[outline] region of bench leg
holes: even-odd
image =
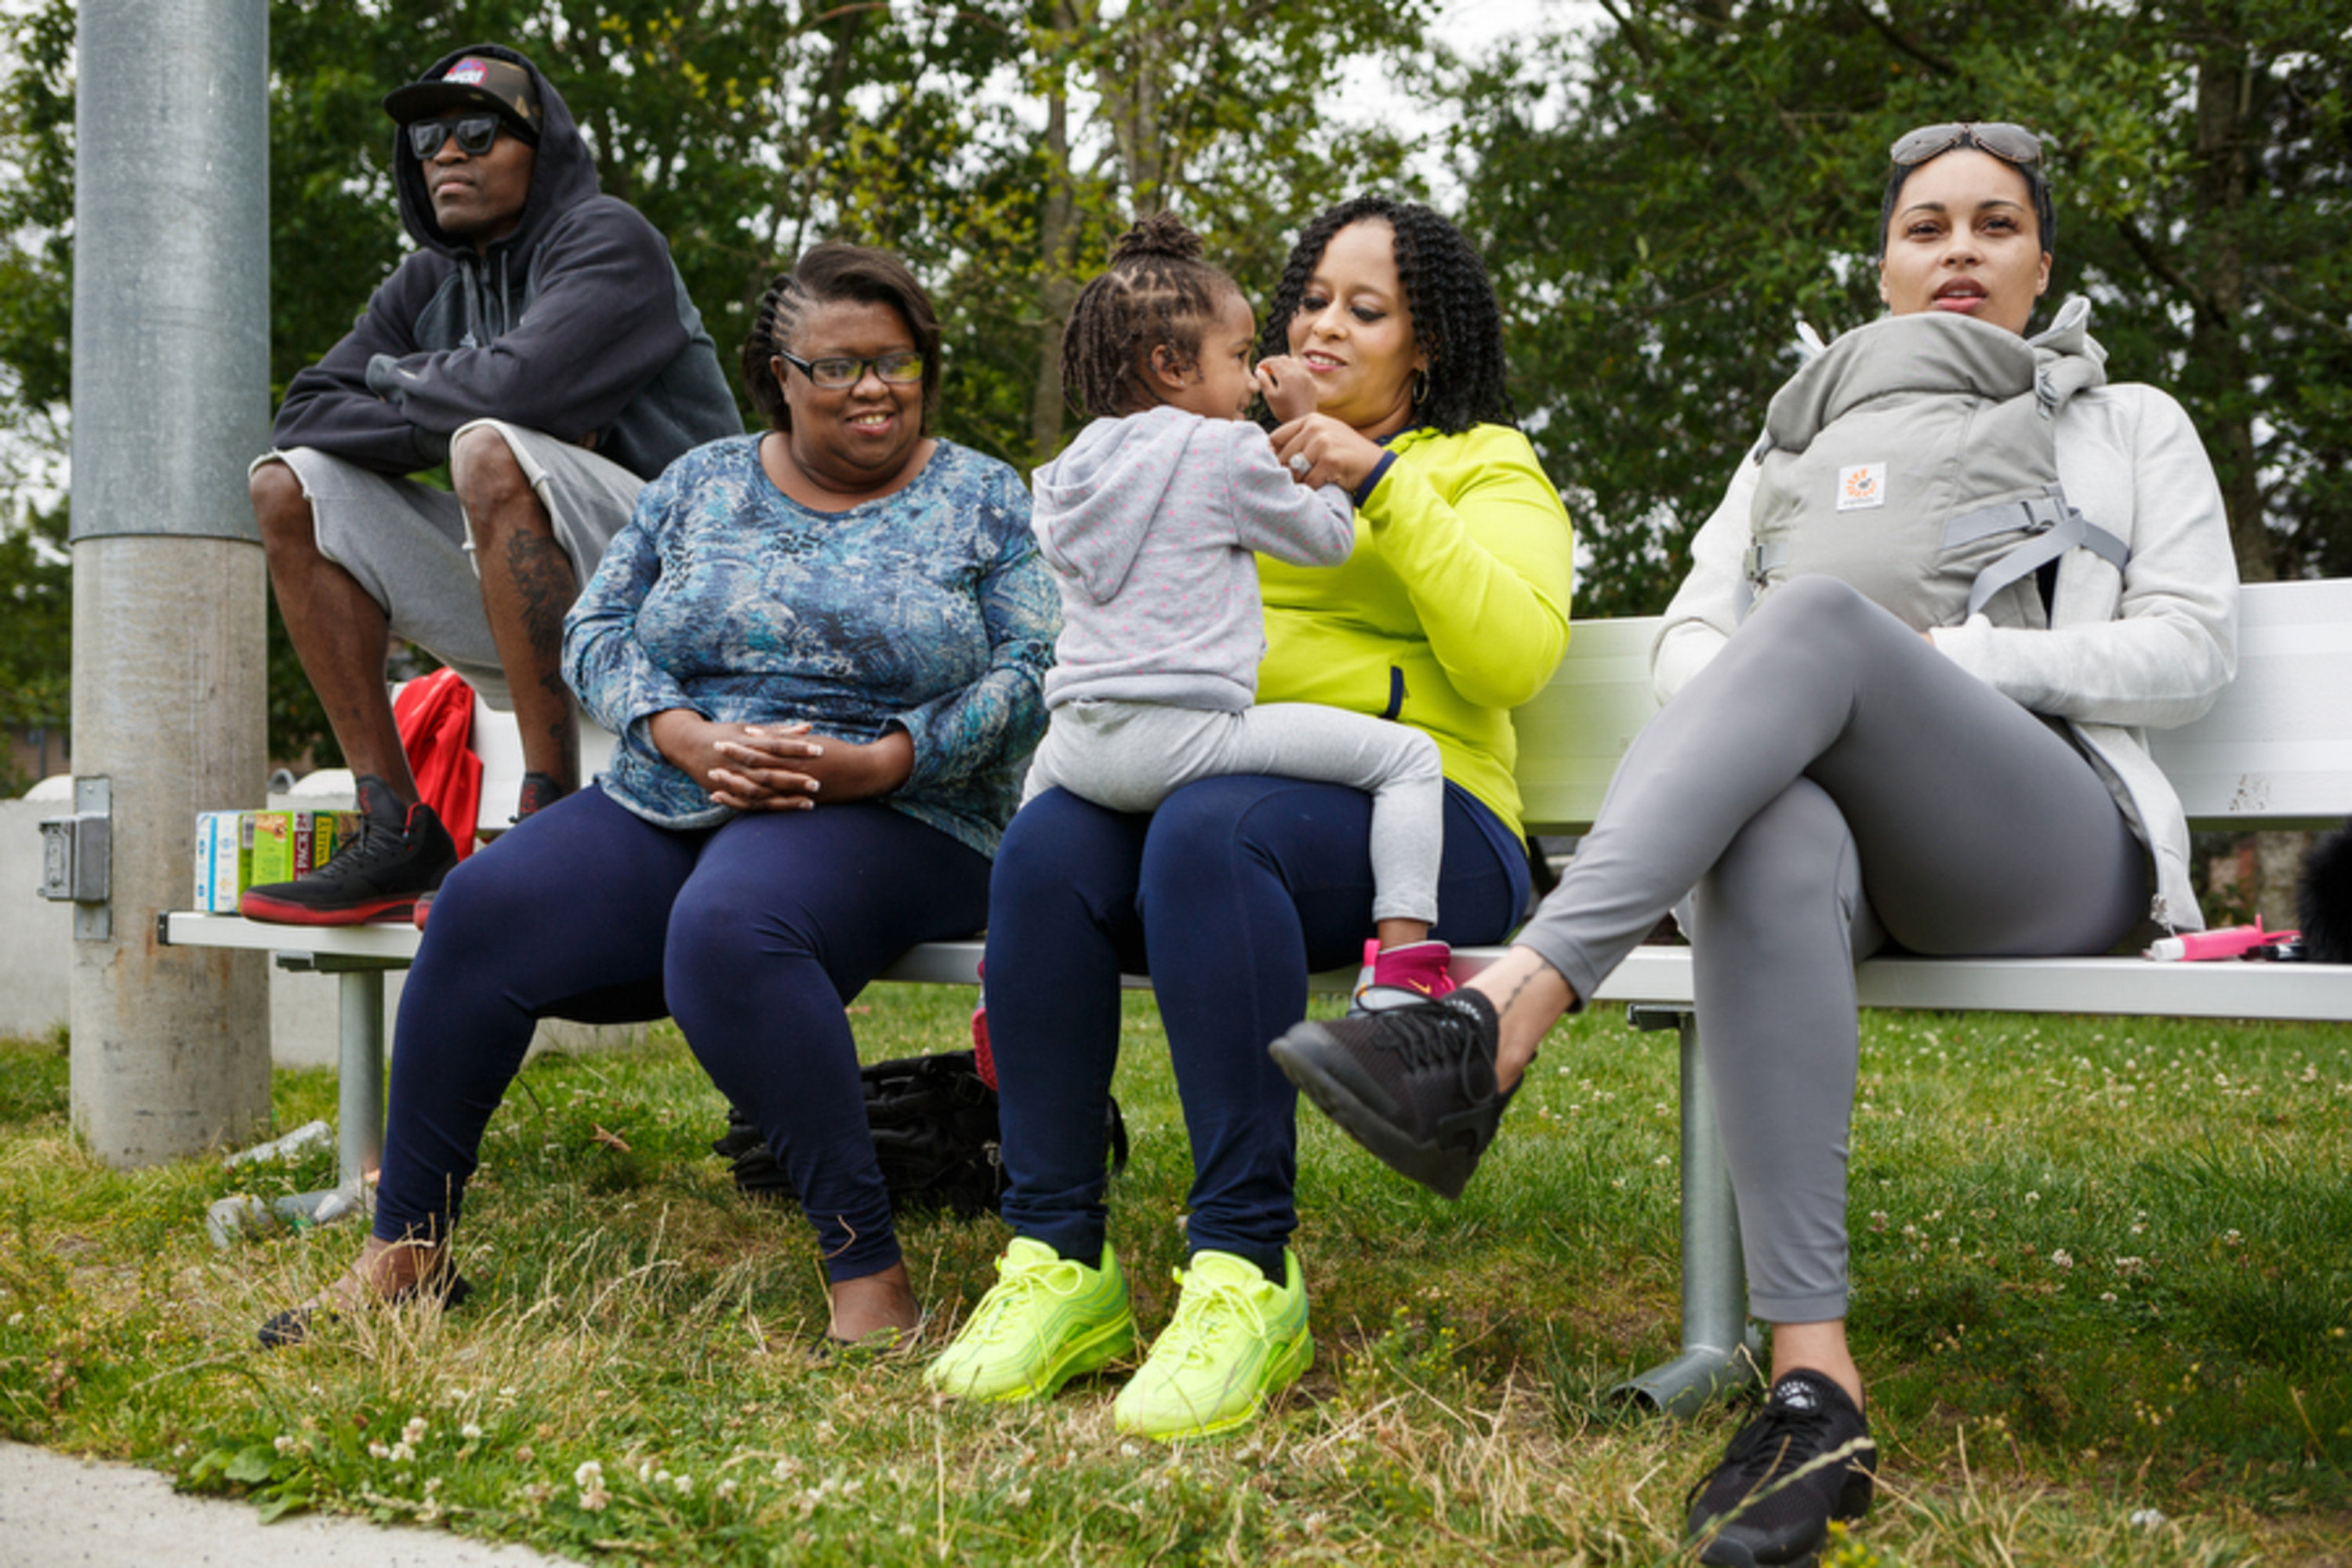
[[[1688,1416],[1711,1399],[1759,1382],[1760,1335],[1747,1321],[1744,1270],[1735,1204],[1717,1130],[1716,1112],[1701,1060],[1696,1014],[1635,1008],[1632,1014],[1636,1028],[1678,1028],[1681,1121],[1682,1352],[1669,1362],[1643,1372],[1613,1391],[1613,1396],[1663,1413]]]
[[[339,1131],[341,1184],[355,1192],[381,1161],[384,1109],[384,1062],[383,973],[380,969],[345,971],[340,976]]]

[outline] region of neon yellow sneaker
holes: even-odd
[[[1098,1268],[1064,1259],[1049,1246],[1026,1237],[1015,1237],[997,1263],[998,1283],[986,1293],[950,1346],[925,1370],[925,1382],[932,1388],[955,1396],[1004,1402],[1049,1397],[1071,1378],[1097,1369],[1135,1349],[1135,1330],[1126,1281],[1111,1248],[1106,1244]]]
[[[1176,1276],[1182,1289],[1173,1319],[1113,1405],[1117,1429],[1164,1441],[1211,1436],[1251,1422],[1273,1394],[1295,1381],[1312,1362],[1307,1298],[1296,1254],[1285,1251],[1286,1282],[1277,1287],[1255,1265],[1229,1254],[1202,1250]]]

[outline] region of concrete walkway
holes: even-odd
[[[567,1562],[509,1544],[496,1549],[436,1530],[377,1526],[349,1518],[300,1514],[264,1526],[248,1502],[177,1495],[161,1473],[123,1464],[89,1462],[17,1444],[0,1442],[0,1568],[567,1568]]]

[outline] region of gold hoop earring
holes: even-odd
[[[1417,407],[1428,401],[1429,376],[1426,368],[1416,371],[1412,395],[1412,402]]]

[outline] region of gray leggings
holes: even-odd
[[[1738,1204],[1753,1311],[1769,1323],[1843,1319],[1847,1300],[1845,1164],[1859,1047],[1853,963],[1890,942],[1924,955],[2047,955],[2103,952],[2126,936],[2147,911],[2147,857],[2114,798],[2084,757],[2052,726],[1965,672],[1886,612],[1832,578],[1800,578],[1776,588],[1717,655],[1635,738],[1562,881],[1518,936],[1585,997],[1686,892],[1696,889],[1695,984],[1704,1054]]]
[[[1409,726],[1319,704],[1274,703],[1229,711],[1120,700],[1075,700],[1056,707],[1026,776],[1024,802],[1058,785],[1106,809],[1127,813],[1152,812],[1176,789],[1202,778],[1261,773],[1347,785],[1372,795],[1370,858],[1374,884],[1373,919],[1435,922],[1444,837],[1444,783],[1441,755],[1429,735]]]

